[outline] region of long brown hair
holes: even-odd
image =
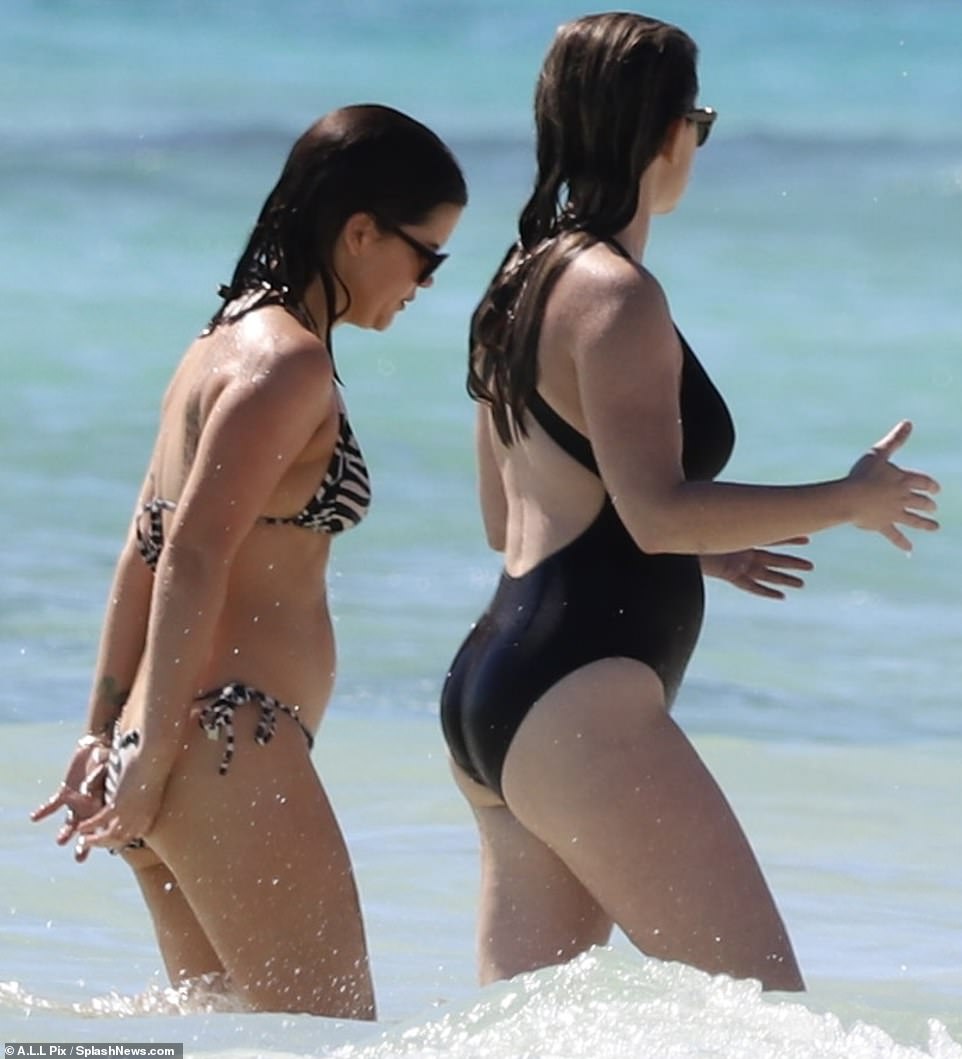
[[[248,291],[256,295],[238,315],[265,304],[282,304],[317,332],[304,303],[305,290],[317,275],[321,279],[327,304],[326,341],[331,351],[331,328],[337,317],[336,302],[337,285],[350,297],[333,266],[333,247],[347,219],[356,212],[369,212],[383,223],[402,225],[421,223],[439,204],[466,205],[468,195],[464,178],[455,157],[435,133],[409,116],[384,105],[351,105],[330,112],[307,129],[294,144],[279,179],[265,201],[251,235],[237,263],[230,283],[219,290],[223,303],[208,323],[208,331],[224,320],[227,304]]]
[[[560,26],[545,58],[535,90],[537,170],[534,189],[519,217],[519,241],[509,249],[471,320],[468,391],[474,399],[490,404],[498,435],[506,445],[525,432],[523,414],[537,383],[537,349],[544,307],[555,284],[573,257],[596,241],[609,239],[629,224],[637,209],[641,176],[657,155],[673,122],[685,114],[697,98],[696,45],[682,30],[658,20],[630,13],[608,13],[582,17]]]

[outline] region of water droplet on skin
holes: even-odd
[[[163,887],[164,891],[168,893],[173,892],[174,888],[174,884],[171,882],[166,882]]]

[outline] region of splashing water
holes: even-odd
[[[710,976],[685,966],[623,956],[608,950],[596,950],[567,965],[523,976],[485,991],[482,999],[435,1019],[387,1030],[375,1044],[347,1047],[336,1052],[337,1059],[489,1059],[531,1057],[545,1059],[695,1059],[923,1059],[962,1059],[962,1049],[939,1021],[929,1020],[927,1050],[898,1043],[881,1028],[857,1020],[848,1029],[836,1014],[817,1014],[801,1003],[763,994],[757,982]]]
[[[434,1009],[394,1025],[345,1022],[299,1015],[245,1013],[217,979],[200,979],[175,988],[152,987],[134,997],[112,993],[79,1003],[58,1003],[32,995],[17,983],[0,983],[0,1014],[15,1009],[30,1020],[32,1032],[69,1021],[70,1033],[106,1039],[131,1036],[130,1019],[139,1019],[155,1040],[190,1042],[190,1055],[230,1058],[308,1056],[341,1059],[599,1059],[962,1059],[962,1048],[942,1022],[928,1019],[925,1042],[902,1043],[879,1025],[841,1013],[812,1011],[810,999],[787,999],[784,994],[763,994],[757,982],[710,976],[680,964],[669,964],[610,949],[596,949],[564,966],[549,968],[486,988],[439,1014]],[[894,1032],[911,1039],[904,1020]],[[879,1011],[876,1017],[894,1023],[891,1011]]]

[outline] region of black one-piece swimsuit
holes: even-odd
[[[442,728],[453,759],[471,776],[500,795],[503,765],[510,743],[529,709],[551,687],[572,671],[604,658],[627,657],[648,664],[662,680],[669,705],[676,694],[701,627],[704,601],[701,567],[697,556],[645,553],[635,544],[606,493],[600,513],[580,536],[518,578],[503,572],[493,600],[458,651],[445,682],[441,699]],[[714,479],[728,461],[734,442],[734,429],[726,405],[681,334],[683,358],[679,397],[683,437],[683,469],[687,480]],[[590,443],[536,393],[527,411],[560,447],[593,473],[599,474]]]

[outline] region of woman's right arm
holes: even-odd
[[[682,354],[665,300],[656,280],[621,261],[605,269],[577,268],[577,261],[559,283],[551,302],[565,315],[568,346],[576,366],[583,414],[606,487],[626,527],[644,551],[695,554],[730,552],[817,531],[845,523],[880,533],[905,551],[912,546],[900,527],[934,531],[939,525],[928,515],[937,507],[930,494],[938,491],[938,483],[923,473],[899,469],[889,459],[908,438],[912,425],[902,422],[857,461],[847,475],[825,482],[780,486],[686,480],[683,471],[679,395]]]

